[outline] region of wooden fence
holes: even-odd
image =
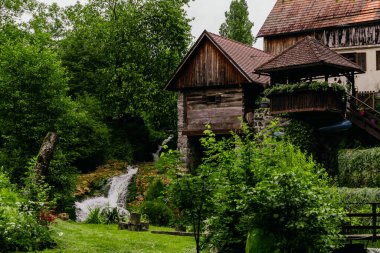
[[[376,92],[374,91],[360,91],[356,93],[356,98],[361,101],[362,101],[370,106],[370,107],[375,108],[375,102]],[[360,106],[359,103],[358,106]]]
[[[378,221],[380,217],[380,203],[356,203],[354,204],[349,204],[348,207],[349,210],[347,215],[349,222],[343,226],[343,232],[347,237],[347,239],[351,241],[354,240],[369,240],[376,241],[380,236],[377,231],[380,227],[378,224]],[[366,210],[365,206],[369,211],[353,212],[349,207],[356,207],[354,210],[359,208],[360,206],[362,210]]]

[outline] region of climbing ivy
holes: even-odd
[[[285,138],[294,145],[300,148],[302,151],[314,156],[315,156],[316,152],[316,145],[317,141],[315,137],[315,131],[313,127],[307,123],[303,121],[297,120],[292,120],[289,124],[285,129]]]

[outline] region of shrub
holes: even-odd
[[[112,224],[117,223],[123,218],[119,216],[118,209],[115,207],[108,207],[110,206],[103,208],[96,207],[98,208],[91,209],[90,208],[89,213],[84,223],[91,224]]]
[[[343,150],[339,152],[338,161],[338,168],[339,172],[338,177],[339,186],[354,187],[380,187],[380,148],[371,148],[369,149],[355,149]]]
[[[163,196],[163,194],[165,187],[164,183],[158,178],[156,178],[150,185],[147,192],[146,197],[145,199],[148,201],[153,201]]]
[[[17,192],[15,187],[11,184],[7,176],[2,172],[0,172],[0,247],[2,252],[17,251],[28,251],[42,249],[52,245],[54,243],[50,235],[48,227],[44,225],[46,223],[38,221],[40,217],[38,210],[42,210],[44,203],[29,201],[25,199]]]
[[[111,224],[118,223],[120,219],[119,214],[117,208],[113,208],[109,207],[108,208],[104,208],[101,213],[102,216],[105,224]]]
[[[380,188],[366,188],[368,187],[362,188],[353,188],[341,187],[343,188],[338,188],[339,193],[342,197],[341,198],[343,203],[349,203],[347,204],[354,203],[379,203],[380,201]]]
[[[273,247],[282,252],[330,252],[332,246],[339,246],[342,238],[339,234],[344,210],[340,207],[339,196],[332,186],[326,172],[298,148],[286,141],[273,138],[272,133],[278,129],[275,124],[265,132],[254,136],[248,129],[243,128],[243,135],[234,135],[228,140],[216,141],[213,134],[201,140],[206,150],[206,156],[198,173],[210,170],[214,172],[209,178],[209,187],[214,187],[211,200],[214,209],[207,221],[207,233],[205,242],[223,252],[240,252],[244,250],[245,239],[249,231],[260,229],[267,235],[271,235],[275,239]]]
[[[102,214],[102,210],[99,208],[89,209],[89,213],[85,221],[83,222],[90,224],[104,224],[105,222],[104,218]]]
[[[146,201],[140,206],[141,214],[145,214],[149,217],[148,218],[153,225],[164,226],[165,226],[169,225],[173,217],[173,212],[164,202],[157,200],[155,201]]]
[[[289,142],[298,147],[304,152],[314,156],[316,152],[316,145],[317,141],[315,137],[314,129],[308,124],[304,122],[297,120],[292,120],[289,125],[285,127],[285,137]]]

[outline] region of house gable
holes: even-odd
[[[249,83],[259,85],[264,85],[269,83],[269,78],[265,76],[261,76],[254,73],[255,68],[273,57],[271,55],[260,50],[229,39],[204,31],[200,37],[185,57],[182,62],[166,85],[166,90],[178,90],[190,88],[229,86],[237,86]]]
[[[174,78],[170,86],[177,89],[220,86],[233,85],[247,83],[251,82],[248,78],[243,75],[220,51],[210,40],[206,38],[202,41],[192,53],[185,63]]]

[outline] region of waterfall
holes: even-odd
[[[157,151],[154,153],[152,153],[154,163],[155,162],[157,162],[159,160],[160,154],[161,151],[164,146],[167,145],[168,142],[174,137],[173,135],[169,135],[169,137],[164,140],[160,146],[159,144]]]
[[[132,177],[138,172],[138,168],[133,166],[128,166],[128,172],[111,178],[109,181],[110,186],[107,197],[95,197],[87,199],[81,202],[75,202],[76,214],[76,220],[79,222],[84,221],[87,217],[90,211],[96,208],[100,208],[102,210],[105,208],[117,208],[119,215],[129,215],[129,212],[125,208],[125,202],[128,190],[128,186],[131,181]]]

